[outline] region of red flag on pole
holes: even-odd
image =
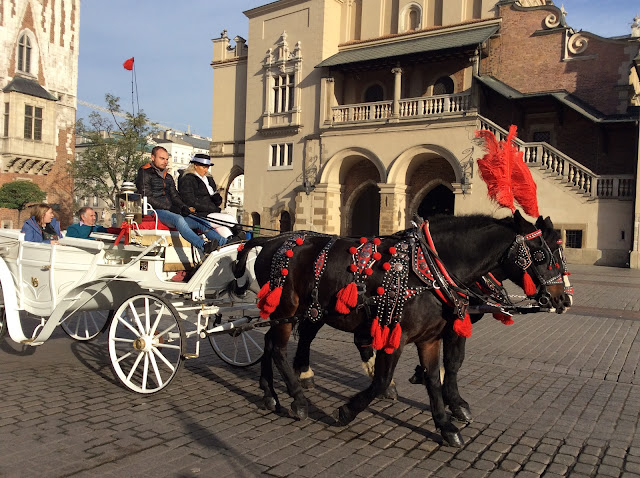
[[[130,71],[133,70],[134,61],[134,57],[131,58],[126,60],[123,64],[123,66],[125,69]]]

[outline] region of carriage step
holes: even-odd
[[[197,358],[199,357],[199,355],[194,353],[186,353],[182,355],[185,360]]]
[[[45,342],[39,341],[41,342],[36,342],[35,339],[27,339],[20,341],[21,344],[25,344],[33,346],[38,346],[43,344]]]

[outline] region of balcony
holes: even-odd
[[[330,125],[379,122],[387,122],[426,118],[435,116],[440,117],[444,115],[455,115],[468,112],[472,108],[471,91],[461,93],[424,97],[399,99],[394,109],[394,100],[336,106],[332,106],[329,121],[324,123]],[[398,114],[393,114],[396,109]]]

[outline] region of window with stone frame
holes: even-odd
[[[25,105],[24,128],[24,138],[38,141],[42,141],[42,132],[43,110],[41,107],[37,107],[30,105]]]
[[[449,76],[445,76],[440,78],[434,83],[433,90],[433,96],[449,94],[454,94],[454,82]]]
[[[280,143],[278,144],[270,144],[270,150],[269,165],[268,169],[272,170],[285,169],[293,169],[293,143]]]
[[[32,50],[31,41],[29,37],[25,32],[19,37],[18,47],[17,70],[27,73],[31,73],[31,56]]]
[[[3,136],[8,138],[9,134],[9,117],[10,119],[9,112],[10,104],[7,102],[4,103],[4,107]]]
[[[582,248],[583,240],[583,231],[579,229],[568,229],[565,231],[566,237],[565,247],[570,248]]]
[[[294,73],[285,73],[275,76],[273,79],[273,100],[272,104],[273,108],[273,112],[277,113],[291,111],[295,105],[295,77]]]

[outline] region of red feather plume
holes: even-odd
[[[539,217],[537,198],[537,187],[527,166],[523,159],[523,152],[517,150],[513,143],[518,128],[511,124],[507,138],[503,141],[498,142],[493,133],[487,130],[476,131],[476,136],[485,140],[487,153],[484,157],[478,159],[478,166],[481,177],[487,184],[489,197],[503,207],[507,207],[513,212],[515,211],[514,200],[520,205],[526,214],[532,217]]]

